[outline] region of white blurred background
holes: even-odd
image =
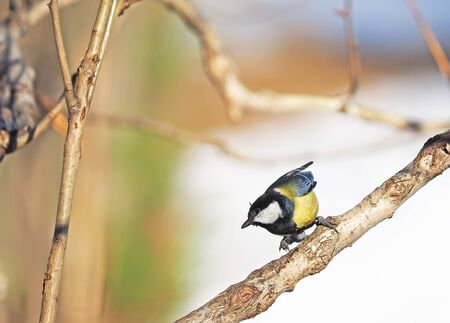
[[[242,280],[252,271],[279,257],[278,244],[280,239],[261,228],[239,229],[248,212],[248,204],[261,194],[280,175],[313,159],[312,170],[318,182],[316,191],[320,201],[319,215],[326,216],[341,214],[352,207],[390,176],[410,162],[431,134],[412,134],[344,115],[320,111],[310,111],[282,116],[268,116],[257,122],[236,128],[226,127],[211,132],[250,156],[292,158],[273,165],[261,165],[237,162],[205,147],[194,147],[185,154],[177,178],[177,205],[180,211],[186,209],[201,221],[194,236],[198,250],[195,260],[194,290],[174,318],[202,305],[232,284]],[[336,257],[324,271],[301,281],[292,293],[283,294],[268,311],[255,317],[251,322],[448,322],[449,279],[450,263],[445,250],[449,242],[450,214],[448,208],[450,193],[450,177],[445,173],[431,182],[403,205],[391,220],[382,223]],[[378,109],[424,120],[440,120],[450,117],[450,94],[448,84],[434,65],[403,1],[355,1],[354,20],[364,62],[366,53],[375,71],[373,78],[363,84],[355,99]],[[336,36],[341,26],[339,18],[329,19],[333,14],[332,8],[341,6],[339,2],[285,1],[247,1],[248,15],[240,11],[245,5],[232,1],[221,4],[206,0],[197,2],[228,41],[227,45],[240,55],[264,54],[276,50],[279,42],[295,34],[299,38],[316,37],[337,52],[341,51],[342,39]],[[450,6],[444,1],[429,3],[421,0],[420,4],[444,45],[448,45]],[[254,11],[267,9],[255,18]],[[301,71],[295,77],[302,78]]]
[[[134,5],[115,23],[92,105],[92,112],[156,118],[186,129],[218,137],[244,155],[279,160],[271,164],[240,162],[210,147],[195,145],[184,147],[135,129],[100,126],[89,117],[83,141],[83,157],[78,175],[58,313],[58,322],[170,322],[193,310],[266,263],[279,257],[279,238],[260,228],[239,229],[248,212],[248,203],[256,198],[280,175],[313,159],[321,216],[339,215],[352,207],[386,179],[409,163],[432,133],[415,134],[342,114],[310,109],[282,115],[250,113],[238,124],[229,123],[224,103],[203,72],[197,38],[172,14],[156,1],[143,1]],[[294,292],[282,295],[268,311],[256,317],[252,322],[449,322],[448,303],[450,289],[448,247],[450,172],[435,179],[406,202],[391,219],[374,228],[359,241],[338,255],[323,272],[300,281]],[[251,89],[268,89],[289,93],[337,94],[348,90],[349,72],[342,18],[334,12],[343,6],[342,1],[284,0],[192,0],[196,7],[217,31],[228,54],[234,59],[242,81]],[[54,227],[64,137],[50,130],[24,148],[6,157],[0,165],[0,322],[36,322],[39,315],[43,278]],[[440,74],[404,0],[354,1],[353,19],[362,61],[361,85],[353,99],[373,109],[420,120],[450,120],[450,84]],[[29,29],[21,45],[26,59],[36,70],[38,88],[56,99],[63,91],[49,17]],[[85,50],[99,1],[82,0],[60,12],[71,67],[75,71]],[[446,52],[450,53],[450,5],[448,0],[416,1]],[[0,13],[7,16],[7,0],[0,0]]]
[[[187,153],[179,171],[177,201],[180,211],[187,207],[189,213],[201,218],[195,240],[198,246],[192,295],[179,311],[180,315],[201,305],[232,284],[242,280],[253,270],[280,256],[278,246],[280,238],[256,226],[241,231],[240,226],[246,218],[249,203],[258,197],[278,176],[310,160],[315,162],[311,167],[318,183],[316,191],[320,201],[319,215],[326,216],[341,214],[352,207],[385,180],[410,162],[429,136],[404,133],[341,115],[319,112],[310,113],[279,119],[274,123],[267,121],[237,131],[224,129],[220,135],[241,150],[259,156],[272,155],[275,150],[281,157],[306,152],[297,160],[270,166],[265,165],[243,164],[226,158],[204,147],[196,147]],[[447,276],[450,269],[450,261],[445,255],[445,248],[449,241],[450,215],[447,207],[450,190],[450,177],[445,173],[431,182],[403,205],[391,220],[381,223],[348,249],[339,254],[323,272],[300,281],[293,293],[283,294],[267,312],[254,318],[255,322],[284,322],[288,321],[333,322],[447,322],[447,315],[450,281]],[[418,72],[384,79],[370,86],[361,97],[380,106],[403,106],[417,111],[433,101],[433,111],[425,116],[437,118],[448,115],[448,98],[446,84],[432,74]],[[428,90],[417,98],[409,95],[401,97],[401,93],[421,93],[425,82]],[[344,155],[334,152],[345,151]]]

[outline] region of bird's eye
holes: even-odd
[[[255,209],[255,214],[258,214],[261,210],[258,208]]]

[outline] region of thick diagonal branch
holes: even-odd
[[[450,167],[450,130],[428,140],[413,161],[400,171],[387,180],[353,208],[340,216],[334,217],[333,221],[337,223],[338,235],[332,230],[322,227],[318,227],[305,242],[286,255],[253,272],[243,281],[231,286],[203,306],[182,318],[177,322],[236,322],[253,317],[268,309],[282,293],[293,290],[297,282],[306,277],[322,271],[337,254],[354,243],[369,230],[384,220],[391,218],[398,207],[402,204],[424,185]]]
[[[271,91],[254,91],[249,89],[241,82],[234,62],[226,53],[218,36],[214,30],[197,12],[188,0],[157,0],[180,17],[199,39],[203,55],[203,64],[207,75],[224,100],[227,105],[230,118],[235,121],[240,119],[244,111],[269,112],[277,113],[307,109],[322,109],[331,111],[342,112],[367,120],[383,123],[397,128],[418,131],[450,128],[450,121],[424,122],[407,118],[389,113],[379,112],[359,103],[353,102],[348,102],[348,95],[336,96],[279,93]]]
[[[95,84],[103,58],[118,0],[101,0],[96,20],[87,51],[78,69],[76,86],[72,84],[71,75],[65,52],[59,20],[58,1],[52,0],[50,4],[50,9],[52,17],[56,44],[63,77],[66,101],[68,107],[69,117],[68,130],[65,143],[62,175],[54,235],[44,279],[40,323],[50,323],[55,321],[58,297],[68,236],[72,200],[75,181],[81,155],[81,140],[85,122],[92,98]]]

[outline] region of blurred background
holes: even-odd
[[[249,202],[256,198],[280,175],[313,159],[321,216],[338,215],[352,207],[386,179],[411,161],[431,133],[415,134],[341,114],[311,109],[282,115],[252,114],[236,125],[228,122],[225,105],[202,71],[197,40],[174,15],[150,0],[131,7],[115,24],[94,97],[92,112],[117,113],[158,118],[188,129],[217,136],[245,155],[278,160],[272,163],[245,162],[234,159],[211,147],[195,145],[182,146],[134,129],[121,129],[88,120],[84,137],[82,162],[78,175],[58,314],[60,322],[168,322],[188,313],[237,281],[242,280],[253,270],[280,256],[278,250],[279,238],[257,228],[239,229],[246,216]],[[404,204],[393,219],[377,226],[351,248],[344,251],[320,274],[301,281],[293,293],[283,294],[267,312],[256,317],[252,322],[314,322],[448,322],[450,260],[445,254],[450,224],[448,201],[450,178],[447,173],[433,181]],[[280,0],[213,1],[192,1],[219,34],[229,54],[236,60],[243,82],[253,89],[270,89],[278,91],[323,94],[343,93],[347,88],[349,77],[342,18],[334,10],[343,6],[342,1]],[[64,137],[51,130],[20,151],[6,157],[0,166],[0,322],[35,322],[39,315],[42,284],[53,231],[59,186]],[[450,95],[448,81],[441,76],[404,1],[354,1],[354,27],[359,42],[363,69],[360,88],[354,99],[379,110],[424,120],[447,120],[450,116]],[[29,63],[36,69],[38,87],[56,99],[63,89],[48,16],[25,35],[22,49]],[[96,13],[97,1],[82,1],[62,11],[62,21],[71,67],[75,69],[84,53]],[[450,6],[447,0],[421,1],[417,3],[446,51],[450,52]],[[7,15],[7,1],[0,1],[2,16]]]

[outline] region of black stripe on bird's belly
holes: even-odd
[[[299,232],[299,230],[296,226],[291,219],[280,219],[271,224],[260,224],[261,227],[263,227],[273,234],[280,235],[285,235],[297,233]]]

